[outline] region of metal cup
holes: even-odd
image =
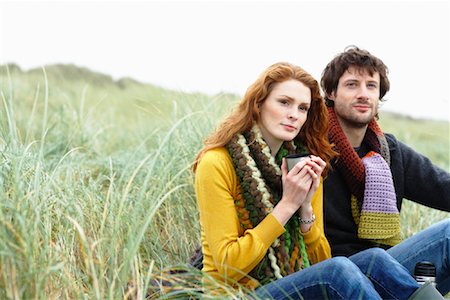
[[[309,157],[309,154],[290,154],[285,157],[287,165],[288,171],[289,171],[300,161],[304,159]]]

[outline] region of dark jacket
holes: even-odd
[[[398,140],[392,135],[386,134],[391,156],[391,168],[397,199],[397,205],[400,212],[403,198],[440,210],[450,211],[450,174],[432,163],[428,158],[420,154]],[[325,232],[331,246],[333,256],[341,255],[348,256],[370,247],[379,246],[385,248],[389,246],[377,245],[357,237],[357,228],[351,213],[350,192],[340,171],[334,167],[324,182],[324,210]],[[359,153],[361,157],[365,155],[367,150]]]

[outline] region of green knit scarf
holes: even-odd
[[[306,149],[291,142],[283,144],[275,159],[271,154],[269,148],[263,139],[258,126],[254,125],[249,132],[235,135],[226,146],[231,156],[240,184],[242,195],[241,199],[235,199],[235,205],[241,225],[245,229],[254,228],[271,212],[282,196],[282,188],[280,164],[283,157],[288,154],[299,153],[305,153]],[[307,267],[310,265],[307,255],[305,245],[300,230],[299,217],[292,217],[285,226],[285,232],[275,240],[260,263],[248,274],[258,280],[262,285]]]

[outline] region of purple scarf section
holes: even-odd
[[[373,154],[362,159],[362,161],[365,167],[366,176],[365,180],[364,199],[362,207],[362,212],[378,212],[399,214],[396,203],[396,197],[390,168],[384,159],[380,154],[373,152]]]

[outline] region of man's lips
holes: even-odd
[[[361,112],[365,112],[369,110],[370,108],[370,106],[368,105],[359,104],[352,106],[357,110]]]

